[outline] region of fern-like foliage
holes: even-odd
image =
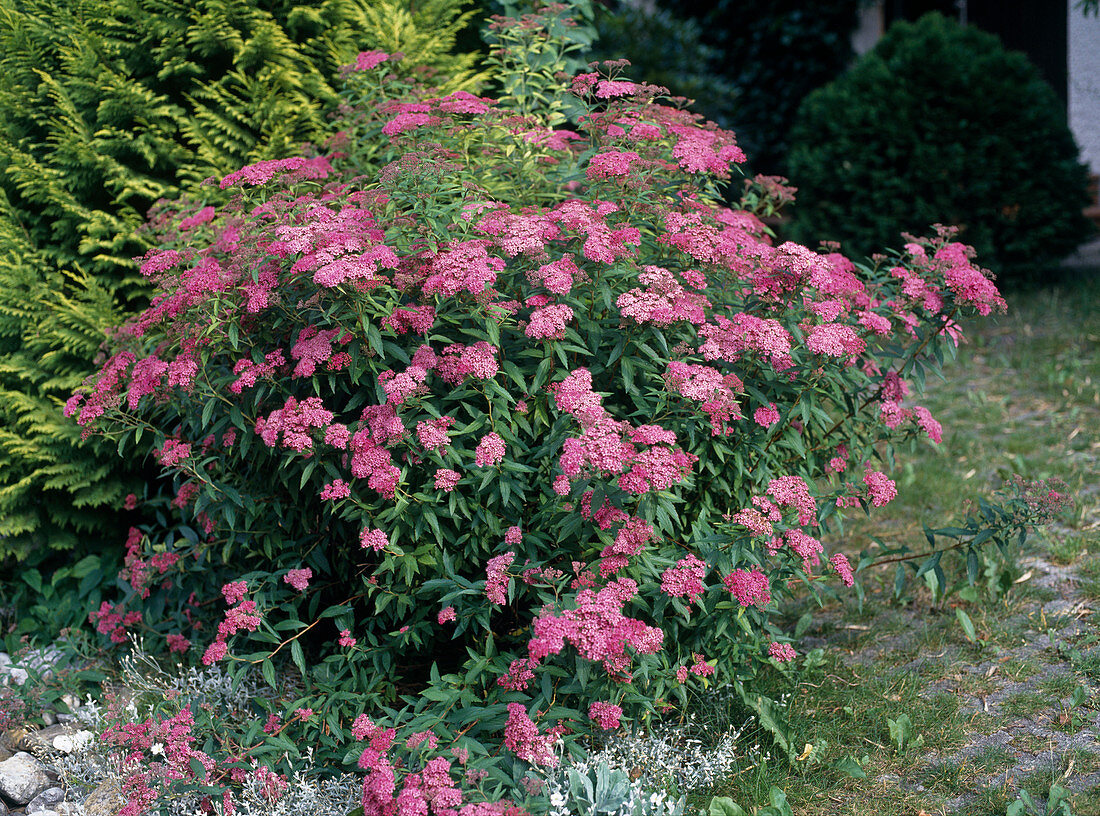
[[[135,260],[150,248],[141,226],[152,203],[188,191],[211,202],[220,191],[197,183],[252,162],[294,154],[306,142],[323,143],[333,129],[329,115],[337,106],[340,69],[363,50],[404,51],[400,69],[437,75],[440,91],[477,90],[476,54],[452,54],[458,33],[471,21],[463,0],[139,0],[0,0],[0,561],[44,547],[63,549],[117,539],[124,527],[117,510],[127,492],[141,493],[141,463],[122,463],[108,444],[87,442],[60,411],[66,397],[91,371],[107,331],[145,303],[149,293]]]

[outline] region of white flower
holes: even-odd
[[[150,753],[156,755],[160,755],[164,754],[164,745],[158,742],[152,744],[149,749]]]

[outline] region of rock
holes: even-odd
[[[60,803],[64,801],[65,794],[63,789],[59,787],[50,787],[36,795],[26,806],[25,811],[26,814],[33,814],[41,811],[54,810]]]
[[[2,798],[0,798],[0,816],[9,816],[10,812],[7,806],[4,802]]]
[[[44,710],[41,715],[41,717],[45,726],[51,726],[57,724],[57,718],[54,712],[48,710]]]
[[[21,667],[15,666],[5,668],[3,676],[0,681],[4,685],[9,685],[12,683],[21,686],[26,682],[29,677],[28,672]]]
[[[42,763],[26,752],[20,752],[0,763],[0,794],[9,802],[17,806],[25,805],[41,792],[51,786],[51,782]]]
[[[0,745],[0,762],[8,759],[13,756],[13,752]]]
[[[81,706],[81,700],[74,695],[66,693],[62,695],[61,700],[69,709],[71,712]]]
[[[80,729],[71,725],[55,724],[42,729],[34,731],[28,731],[23,734],[16,744],[18,749],[36,754],[43,751],[50,751],[55,750],[54,741],[60,736],[65,735],[70,737]]]
[[[86,816],[115,816],[125,804],[119,783],[115,781],[104,780],[88,795],[83,804],[84,811]]]
[[[95,734],[87,730],[80,730],[73,733],[64,733],[54,737],[51,743],[53,749],[61,753],[66,754],[72,753],[80,750],[95,739]]]
[[[2,670],[8,666],[13,662],[9,654],[5,652],[0,652],[0,670]]]

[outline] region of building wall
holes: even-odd
[[[1081,151],[1081,157],[1090,167],[1092,173],[1100,174],[1100,17],[1094,16],[1085,17],[1079,9],[1073,9],[1074,0],[1066,0],[1070,7],[1068,18],[1068,63],[1069,67],[1068,88],[1068,105],[1069,123]]]

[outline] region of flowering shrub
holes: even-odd
[[[911,385],[959,342],[958,315],[1004,308],[996,289],[947,230],[866,265],[790,243],[776,246],[753,208],[768,206],[758,184],[739,209],[721,206],[718,192],[744,159],[732,135],[660,101],[662,90],[625,79],[617,63],[573,77],[567,87],[585,111],[575,130],[563,129],[558,106],[544,118],[462,92],[439,98],[387,78],[389,55],[366,54],[349,80],[347,136],[340,153],[253,165],[221,180],[238,194],[230,205],[198,220],[191,209],[162,209],[154,221],[163,241],[141,267],[159,289],[149,309],[118,331],[112,356],[65,408],[88,432],[109,435],[128,456],[154,455],[177,482],[176,523],[133,532],[126,562],[126,596],[93,616],[113,641],[138,628],[191,660],[228,665],[239,679],[253,665],[277,687],[276,662],[288,657],[301,674],[282,708],[257,698],[258,716],[239,741],[253,757],[297,756],[296,733],[329,762],[363,770],[362,806],[367,816],[512,813],[527,766],[554,767],[562,741],[609,733],[684,705],[689,691],[718,682],[750,687],[757,672],[798,657],[770,615],[799,586],[852,585],[852,568],[843,554],[826,554],[821,533],[845,507],[880,507],[897,493],[881,466],[893,441],[941,433],[931,414],[906,400]],[[495,21],[499,49],[538,30],[540,17]],[[377,178],[356,177],[363,150],[385,165]]]

